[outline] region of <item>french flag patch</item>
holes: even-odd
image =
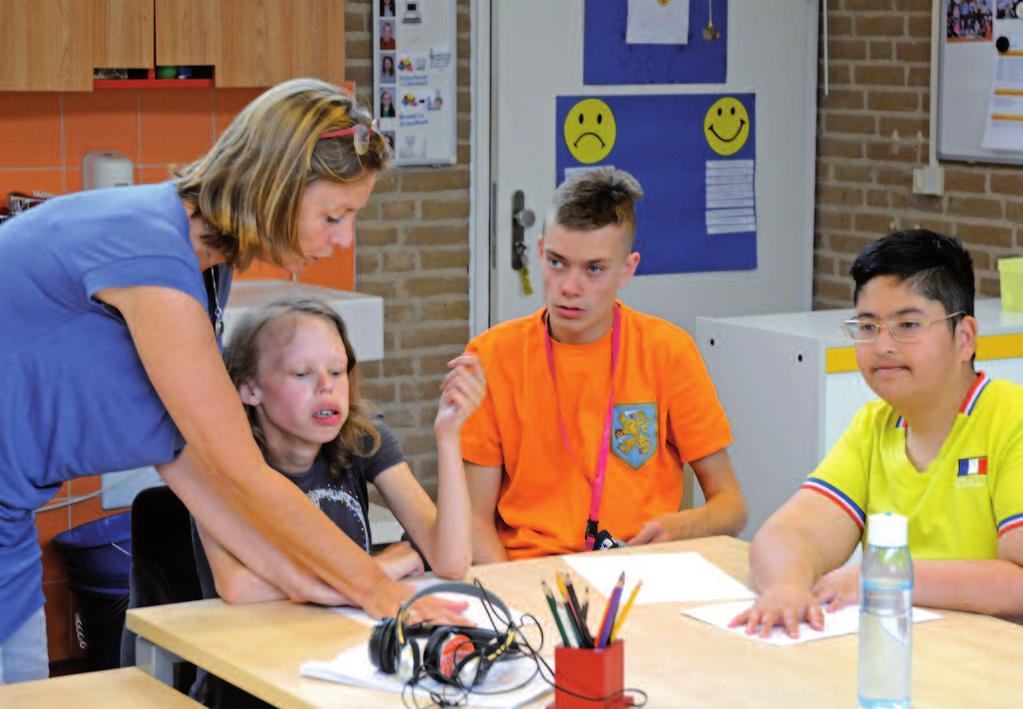
[[[987,456],[982,457],[959,459],[957,476],[961,477],[977,475],[987,475],[988,468],[987,463]]]

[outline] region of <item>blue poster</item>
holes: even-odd
[[[755,269],[757,265],[755,183],[756,163],[755,94],[634,95],[630,96],[559,96],[556,100],[556,184],[577,171],[605,165],[627,170],[640,182],[646,196],[637,204],[637,250],[642,254],[637,275]]]
[[[625,0],[586,0],[584,23],[584,59],[583,82],[587,85],[671,83],[726,83],[728,0],[690,0],[688,22],[685,28],[685,44],[656,44],[627,41],[629,30],[629,3]]]

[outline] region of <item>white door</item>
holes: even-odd
[[[555,98],[560,95],[592,95],[755,92],[756,98],[757,270],[640,276],[621,293],[624,300],[640,310],[663,317],[693,332],[697,315],[716,316],[806,310],[811,303],[817,56],[817,0],[732,0],[728,7],[727,84],[588,86],[583,85],[583,0],[491,0],[491,113],[491,211],[489,324],[529,313],[541,304],[536,244],[554,187],[556,140],[562,139],[555,125]],[[525,229],[526,259],[535,293],[524,295],[520,274],[512,268],[512,208],[515,192],[521,192],[525,208],[535,213],[535,222]],[[703,41],[701,28],[691,28],[692,41]],[[716,7],[727,0],[711,0]]]

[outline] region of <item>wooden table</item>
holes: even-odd
[[[776,647],[735,636],[680,614],[678,602],[635,606],[624,629],[627,686],[643,688],[649,695],[649,707],[810,707],[855,706],[856,693],[857,636],[850,635],[786,647]],[[370,628],[326,609],[283,602],[231,607],[217,600],[129,610],[126,626],[139,635],[138,664],[165,678],[174,655],[203,667],[271,703],[283,707],[354,706],[365,707],[400,707],[397,696],[298,676],[299,665],[306,660],[326,660],[353,646],[367,643]],[[914,625],[913,707],[1015,706],[1023,695],[1023,683],[1019,677],[1023,627],[986,616],[942,611],[943,620]],[[548,639],[557,634],[539,586],[540,579],[552,580],[554,568],[568,568],[560,557],[477,567],[469,571],[515,609],[532,612],[543,621]],[[697,551],[738,580],[749,585],[748,544],[727,536],[600,553],[639,553]],[[604,601],[598,593],[591,600],[601,609]],[[547,695],[536,706],[545,706],[553,695]],[[585,585],[577,574],[577,586]]]
[[[39,709],[109,709],[113,707],[157,707],[195,709],[202,706],[137,668],[123,668],[119,669],[62,676],[50,679],[6,685],[0,685],[0,706]]]

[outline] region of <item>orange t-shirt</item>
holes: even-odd
[[[611,331],[598,341],[580,346],[553,342],[557,397],[546,358],[544,309],[526,317],[504,322],[473,339],[466,350],[479,353],[488,381],[488,391],[477,411],[463,424],[462,453],[465,460],[479,465],[504,468],[497,506],[497,530],[511,559],[585,550],[585,526],[610,393],[611,375]],[[732,442],[729,424],[695,343],[685,331],[668,322],[621,305],[621,342],[615,381],[613,424],[599,519],[600,528],[623,540],[635,535],[648,519],[680,509],[683,489],[682,464],[721,450]],[[562,420],[571,448],[565,446],[559,418],[559,399]]]

